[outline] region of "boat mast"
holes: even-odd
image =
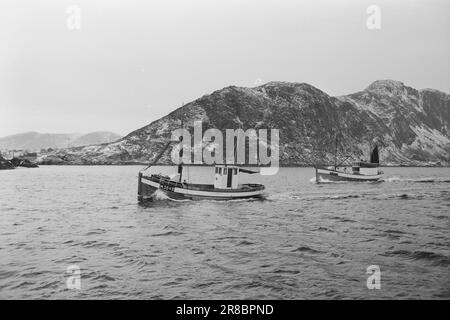
[[[336,124],[335,142],[334,159],[334,169],[337,170],[337,162],[338,144],[338,137],[340,133],[340,128],[339,115],[336,110]]]
[[[182,160],[183,158],[183,148],[182,146],[180,153],[181,162],[180,163],[178,167],[179,179],[180,184],[182,180],[183,164]],[[184,103],[182,103],[182,106],[180,110],[181,112],[181,129],[183,129],[183,122],[184,118],[183,109]],[[182,141],[183,137],[180,137],[180,141]]]
[[[234,153],[233,158],[234,156],[234,163],[231,165],[237,165],[237,140],[238,138],[236,136],[236,141],[233,137],[233,143]],[[242,129],[242,124],[239,118],[238,125],[239,129]],[[245,149],[245,135],[244,137],[244,151]],[[245,156],[244,158],[244,163],[245,161]]]
[[[233,139],[233,163],[230,165],[234,165],[237,166],[237,140],[240,139],[236,136],[234,136]],[[238,129],[242,129],[243,128],[242,123],[239,118],[239,117],[233,121],[238,123]],[[223,152],[224,164],[226,168],[228,164],[226,156],[226,149],[224,154]],[[244,151],[245,149],[245,142],[244,143]],[[245,137],[244,136],[244,141],[245,141]],[[245,163],[245,158],[244,161]]]
[[[337,165],[337,156],[338,140],[338,135],[336,132],[335,141],[335,145],[334,160],[334,168],[336,171]]]

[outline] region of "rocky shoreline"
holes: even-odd
[[[16,167],[8,160],[7,160],[0,156],[0,170],[4,170],[13,169]]]
[[[80,166],[121,166],[138,165],[147,166],[150,162],[138,161],[98,161],[94,162],[82,161],[66,161],[60,160],[55,162],[51,161],[43,161],[39,162],[39,165]],[[386,164],[381,164],[381,167],[424,167],[422,168],[430,167],[434,167],[441,168],[450,167],[450,165],[446,164],[428,163],[406,164],[395,164],[390,163]],[[291,163],[285,164],[281,163],[280,167],[290,168],[291,167],[312,167],[312,164],[298,163]],[[175,166],[175,164],[165,163],[157,163],[153,166]],[[213,166],[215,165],[197,164],[192,164],[188,166],[196,167],[209,166]],[[245,165],[240,165],[240,167],[256,167],[253,165],[243,164]],[[334,165],[330,163],[324,165]]]
[[[38,166],[37,164],[27,159],[13,158],[11,160],[7,160],[0,156],[0,170],[8,170],[15,169],[16,167],[37,168]]]
[[[7,160],[0,156],[0,170],[14,169],[18,167],[36,168],[40,165],[72,166],[117,166],[140,165],[145,166],[149,164],[149,161],[137,160],[130,160],[126,161],[105,159],[103,160],[90,161],[87,159],[75,159],[72,157],[58,157],[53,155],[49,157],[43,157],[37,160],[37,164],[26,159],[14,158],[10,160]],[[382,164],[383,167],[450,167],[449,165],[437,163],[425,163],[410,164],[402,164],[390,163]],[[279,167],[311,167],[311,164],[301,163],[281,163]],[[164,162],[155,164],[156,166],[173,166],[174,164]],[[203,165],[193,164],[189,166],[210,166],[208,165]],[[254,167],[251,165],[241,165],[241,167]]]

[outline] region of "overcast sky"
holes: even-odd
[[[0,0],[0,136],[29,131],[57,133],[107,130],[125,134],[155,120],[187,102],[228,85],[249,86],[274,80],[309,83],[332,95],[341,95],[362,90],[376,79],[396,79],[416,88],[434,88],[450,93],[450,0],[376,0],[330,1],[260,0],[210,0],[112,1],[74,0],[68,1]],[[381,30],[369,30],[366,25],[368,5],[377,4],[381,10]],[[74,21],[66,10],[71,5],[77,5],[81,10],[80,29],[68,29],[67,20]]]

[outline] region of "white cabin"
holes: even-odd
[[[354,162],[352,168],[353,174],[358,174],[367,176],[380,174],[379,173],[378,166],[378,164],[376,163],[358,162]]]
[[[237,189],[238,185],[239,167],[235,166],[225,165],[216,165],[215,169],[214,188],[219,189]]]

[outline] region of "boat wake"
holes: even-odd
[[[318,181],[316,178],[317,177],[313,177],[309,180],[311,184],[312,183],[324,183],[337,184],[346,183],[350,181],[334,181],[330,180],[320,177]]]
[[[153,195],[153,199],[156,200],[173,200],[169,198],[164,192],[160,190],[156,190],[154,194]]]
[[[431,193],[392,193],[394,194],[386,193],[362,192],[356,192],[333,194],[335,193],[327,194],[321,194],[323,195],[314,194],[296,193],[290,192],[273,194],[267,197],[267,201],[272,201],[301,200],[306,202],[317,201],[349,200],[354,199],[362,198],[368,200],[396,200],[394,199],[403,200],[420,200],[432,198],[436,196],[435,194]]]
[[[393,176],[377,181],[364,181],[365,183],[384,182],[402,182],[425,183],[450,183],[450,177],[441,177],[443,178],[435,177],[413,178],[404,178],[397,176]],[[311,183],[317,183],[317,182],[321,183],[332,184],[350,183],[353,181],[334,181],[322,178],[320,176],[319,181],[317,181],[316,177],[312,177],[309,181]],[[360,183],[362,182],[357,182]]]
[[[262,195],[261,197],[257,198],[249,198],[231,199],[222,200],[212,199],[202,199],[197,201],[206,202],[224,203],[228,203],[231,202],[233,203],[238,202],[236,203],[243,202],[259,202],[267,200],[269,200],[269,197],[266,195]]]
[[[316,177],[312,177],[309,181],[311,183],[330,184],[340,184],[355,183],[355,182],[359,184],[364,183],[379,183],[385,180],[373,181],[335,181],[326,179],[322,177],[320,177],[318,181],[317,181]]]
[[[283,193],[273,194],[267,197],[267,200],[272,201],[295,200],[313,201],[328,200],[337,200],[344,199],[359,198],[365,196],[362,193],[358,194],[353,193],[347,194],[334,194],[320,195],[312,194],[296,193],[289,192]]]
[[[393,177],[388,177],[381,181],[390,182],[404,182],[425,183],[450,183],[450,177],[441,177],[443,178],[434,177],[414,178],[404,178],[396,176],[391,176]]]
[[[189,202],[192,200],[188,199],[175,199],[171,198],[161,190],[159,189],[155,191],[152,197],[153,197],[153,200],[160,201],[165,201],[182,202]]]

